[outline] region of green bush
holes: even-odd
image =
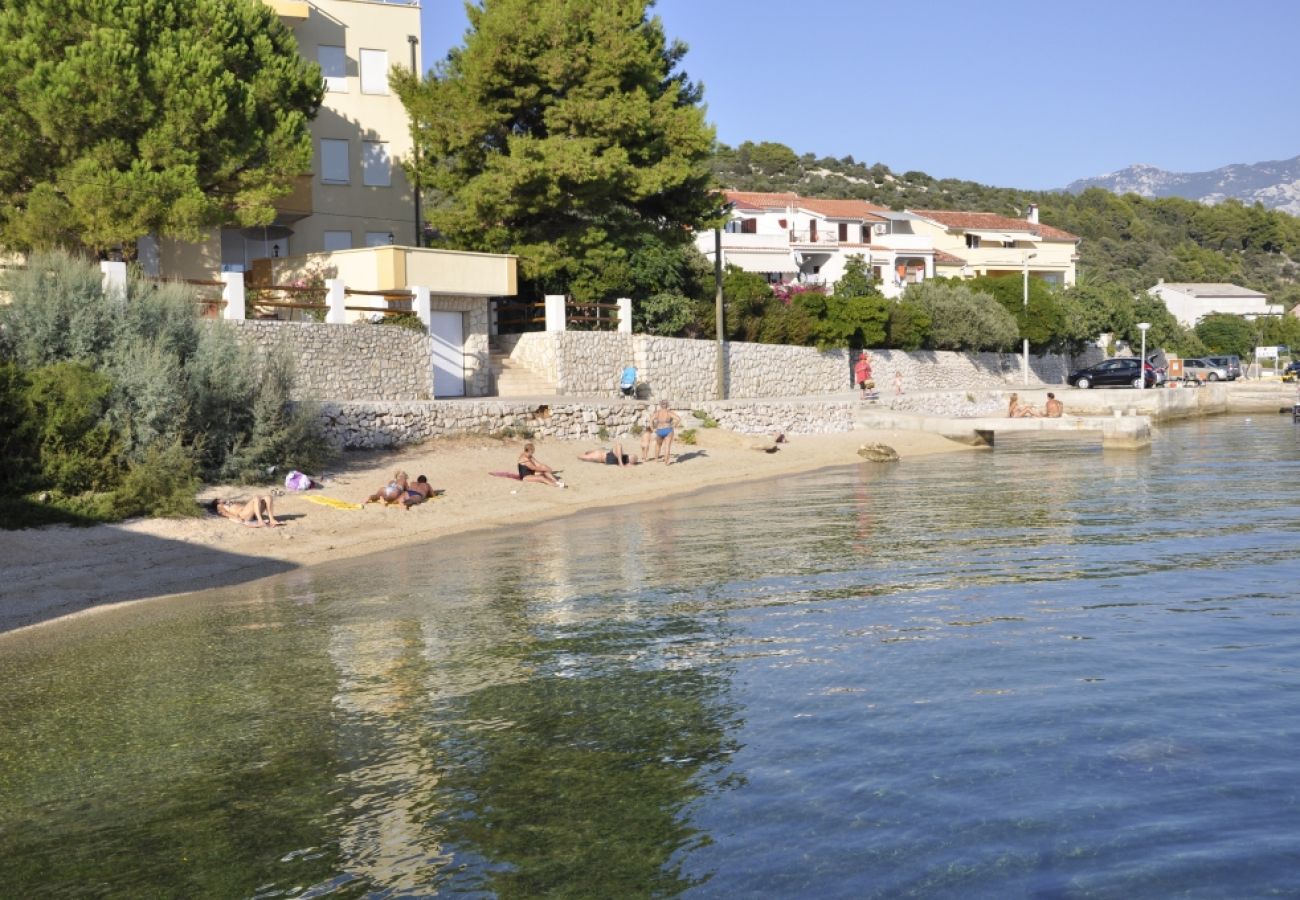
[[[695,445],[697,441],[697,433],[695,429],[683,429],[678,436],[678,440],[683,444],[690,445]]]
[[[201,514],[201,509],[195,502],[195,495],[200,487],[195,462],[180,442],[176,441],[166,446],[154,445],[146,450],[141,460],[131,463],[118,489],[114,494],[115,512],[123,518],[143,515],[172,517],[195,516]]]
[[[22,492],[31,483],[39,470],[40,456],[37,434],[37,413],[30,394],[30,381],[22,369],[11,363],[0,362],[0,461],[0,493]]]
[[[90,491],[108,491],[117,486],[121,476],[121,445],[106,416],[113,385],[107,377],[80,363],[60,362],[33,370],[30,374],[29,396],[35,412],[40,464],[40,486],[72,494]]]

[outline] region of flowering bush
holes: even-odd
[[[817,294],[823,296],[827,294],[823,286],[814,284],[807,284],[795,282],[783,282],[772,286],[772,292],[775,297],[788,307],[794,298],[802,294]]]

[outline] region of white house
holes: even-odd
[[[842,277],[849,256],[860,255],[887,296],[897,296],[905,284],[934,276],[935,251],[931,239],[912,230],[912,216],[859,200],[806,198],[793,193],[773,193],[726,191],[730,219],[720,236],[723,262],[766,276],[770,282],[796,281],[831,286]],[[699,250],[711,259],[719,236],[705,231],[695,238]]]
[[[1266,294],[1232,284],[1218,283],[1166,283],[1162,280],[1148,290],[1148,294],[1162,300],[1170,312],[1184,327],[1193,327],[1205,316],[1216,313],[1238,315],[1249,320],[1260,316],[1281,316],[1285,310],[1282,305],[1269,303]]]
[[[806,198],[796,194],[726,191],[730,219],[720,237],[723,262],[764,275],[772,282],[793,281],[833,285],[843,274],[848,257],[861,255],[885,296],[898,296],[906,286],[937,275],[960,278],[1028,272],[1030,276],[1066,286],[1075,283],[1078,236],[1039,222],[1035,205],[1025,219],[1013,219],[993,213],[928,210],[894,211],[865,201]],[[712,259],[717,235],[703,232],[695,239],[699,250]]]

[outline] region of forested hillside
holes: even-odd
[[[1041,221],[1082,236],[1080,274],[1084,281],[1119,284],[1132,291],[1145,290],[1158,280],[1230,282],[1269,293],[1273,300],[1293,307],[1300,299],[1300,218],[1231,200],[1212,207],[1179,198],[1149,199],[1134,195],[1116,196],[1097,187],[1076,195],[992,187],[958,179],[936,179],[917,170],[896,174],[883,164],[867,165],[847,156],[840,159],[799,154],[782,144],[746,142],[735,148],[722,145],[712,162],[717,183],[732,189],[760,191],[795,191],[809,197],[858,198],[892,208],[937,208],[990,211],[1016,217],[1024,216],[1029,203],[1039,203]]]

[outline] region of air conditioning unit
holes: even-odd
[[[879,235],[887,233],[887,227],[886,223],[876,223],[873,227],[874,233]]]

